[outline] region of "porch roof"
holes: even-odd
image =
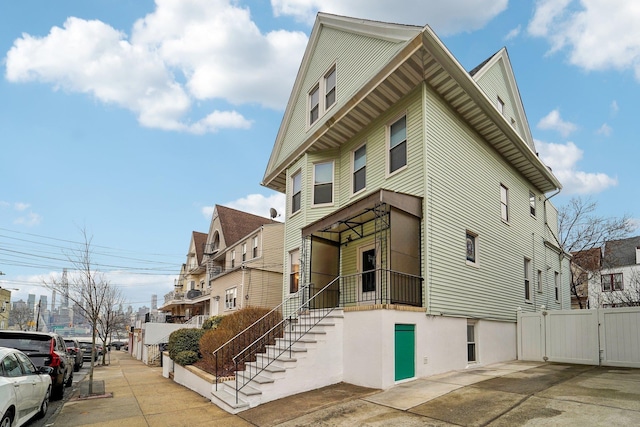
[[[422,219],[422,198],[417,196],[381,189],[355,201],[336,211],[308,225],[302,229],[302,237],[307,237],[317,232],[322,232],[339,233],[373,220],[376,216],[375,207],[382,204],[386,204]]]

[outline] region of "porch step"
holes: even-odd
[[[223,388],[217,391],[212,391],[212,402],[227,412],[232,414],[236,414],[250,407],[249,403],[239,398],[237,402],[235,396],[235,390],[232,394]]]
[[[297,359],[293,357],[289,357],[284,355],[281,355],[277,358],[269,356],[264,353],[260,353],[256,355],[257,359],[256,363],[260,362],[263,366],[269,364],[272,366],[275,366],[286,369],[295,367]]]

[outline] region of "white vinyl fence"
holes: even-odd
[[[597,309],[589,310],[552,310],[533,313],[518,312],[517,329],[518,358],[522,360],[535,361],[545,361],[623,367],[640,367],[640,307],[625,308]]]

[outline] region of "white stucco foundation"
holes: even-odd
[[[386,389],[396,384],[395,375],[395,324],[415,324],[415,378],[424,377],[455,370],[461,370],[471,366],[479,366],[516,359],[516,323],[482,320],[476,320],[476,341],[477,361],[470,365],[467,360],[467,319],[442,316],[427,316],[423,311],[384,310],[344,311],[344,382],[375,388]]]

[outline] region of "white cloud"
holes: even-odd
[[[546,116],[541,119],[537,126],[538,128],[546,130],[554,130],[560,133],[564,137],[566,137],[577,129],[577,126],[573,123],[562,120],[558,109],[553,110]]]
[[[507,8],[508,0],[451,0],[444,2],[438,2],[419,0],[406,0],[400,3],[394,2],[373,2],[369,0],[270,0],[275,16],[286,15],[292,16],[301,21],[312,24],[318,11],[387,22],[393,22],[423,26],[427,24],[433,28],[439,35],[447,35],[465,31],[469,32],[482,28],[491,20]]]
[[[536,139],[535,144],[539,152],[541,160],[547,165],[552,168],[553,172],[563,185],[563,192],[567,194],[591,194],[598,193],[618,183],[617,178],[612,178],[604,173],[591,173],[577,170],[577,163],[583,158],[583,151],[576,146],[572,141],[565,144],[547,143]]]
[[[551,45],[550,54],[563,49],[567,49],[570,62],[586,70],[631,69],[635,71],[636,78],[640,80],[640,28],[637,24],[640,19],[640,9],[637,2],[626,0],[538,0],[535,5],[534,15],[528,26],[529,33],[534,36],[546,38]]]
[[[135,23],[130,36],[100,21],[71,17],[60,27],[53,27],[48,35],[40,38],[25,34],[14,42],[6,57],[6,78],[13,83],[37,81],[51,84],[57,89],[88,94],[103,102],[127,109],[136,114],[141,125],[154,128],[195,133],[214,132],[222,128],[246,129],[252,123],[237,111],[214,111],[201,120],[192,121],[187,118],[195,100],[222,101],[237,105],[250,103],[272,108],[284,108],[308,38],[302,32],[275,31],[263,34],[252,20],[248,9],[239,7],[232,0],[187,0],[176,2],[157,0],[155,10]]]
[[[17,211],[23,211],[29,208],[30,206],[29,204],[20,202],[16,202],[15,204],[14,202],[14,209]]]
[[[611,113],[612,115],[616,115],[617,114],[619,110],[619,105],[618,107],[617,101],[613,100],[610,106]]]
[[[510,40],[515,38],[520,34],[521,30],[521,25],[518,25],[518,26],[510,31],[504,38],[504,40]]]
[[[33,212],[29,212],[24,216],[19,217],[14,220],[12,224],[19,225],[23,225],[28,227],[32,227],[40,224],[42,220],[42,216],[38,214]]]
[[[606,123],[604,123],[596,132],[597,134],[602,135],[607,137],[611,135],[613,131],[613,129]]]
[[[269,196],[265,196],[261,194],[251,194],[245,197],[232,201],[223,204],[224,206],[264,217],[270,217],[270,208],[274,208],[278,213],[279,221],[283,221],[286,207],[286,195],[279,193],[275,193]],[[201,209],[204,216],[209,219],[212,217],[214,206],[206,206]]]

